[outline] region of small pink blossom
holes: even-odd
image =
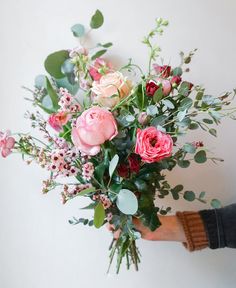
[[[86,180],[90,180],[93,175],[94,171],[94,166],[92,162],[88,162],[84,164],[83,163],[82,170],[82,177]]]
[[[146,124],[148,120],[148,116],[146,112],[141,112],[138,117],[138,121],[141,125],[145,125]]]
[[[12,153],[12,149],[13,149],[15,144],[15,140],[14,138],[10,136],[10,132],[9,130],[5,132],[6,133],[0,132],[0,145],[1,153],[2,157],[6,157],[10,154]]]
[[[172,86],[169,80],[164,79],[160,78],[157,78],[157,83],[161,83],[162,87],[162,91],[164,95],[164,96],[168,96],[170,93],[172,89]]]
[[[51,114],[48,120],[48,122],[52,128],[56,130],[57,132],[61,132],[62,129],[64,125],[66,125],[69,120],[71,119],[71,115],[65,112],[59,112],[57,113]]]
[[[103,75],[108,73],[111,72],[112,68],[112,66],[110,62],[106,62],[104,59],[100,58],[96,58],[96,59],[92,66],[90,67],[89,72],[89,73],[93,79],[93,80],[98,81],[99,81],[102,76]]]

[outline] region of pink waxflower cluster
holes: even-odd
[[[107,209],[111,207],[112,206],[112,202],[111,201],[108,197],[107,195],[103,194],[94,194],[96,195],[92,195],[94,196],[92,197],[94,201],[100,201],[102,204],[105,210],[106,209]]]
[[[51,162],[48,167],[48,170],[54,173],[54,178],[55,178],[60,175],[61,176],[65,176],[67,177],[72,176],[76,176],[78,172],[78,168],[74,166],[74,162],[76,158],[77,155],[74,149],[54,149],[50,154],[50,158]]]
[[[88,162],[82,165],[82,177],[87,181],[91,180],[92,175],[93,177],[94,170],[94,166],[92,162]]]
[[[15,139],[9,135],[12,135],[8,129],[4,134],[4,132],[0,132],[0,149],[2,157],[7,157],[11,152],[12,154],[12,149],[14,148],[15,144]]]
[[[60,99],[58,103],[60,107],[59,111],[70,113],[76,113],[80,111],[81,109],[80,105],[77,103],[75,103],[75,101],[74,97],[70,94],[66,88],[61,87],[59,90]]]
[[[72,199],[80,193],[81,191],[92,187],[93,186],[89,183],[85,183],[87,184],[69,185],[71,186],[65,185],[64,184],[63,191],[61,194],[62,198],[62,203],[65,204],[68,200]]]

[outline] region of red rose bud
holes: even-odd
[[[117,169],[118,175],[123,178],[125,178],[129,177],[129,170],[127,165],[125,164],[120,164]]]
[[[158,89],[160,87],[152,80],[150,80],[150,81],[146,83],[146,94],[149,96],[153,96]]]
[[[171,70],[171,66],[166,65],[160,66],[158,64],[154,64],[153,66],[155,71],[156,71],[157,74],[161,74],[160,76],[163,78],[168,78],[170,76]]]
[[[138,173],[140,169],[140,161],[139,156],[135,154],[131,154],[128,158],[128,160],[131,173],[132,172]]]
[[[176,87],[181,83],[182,79],[181,77],[177,75],[178,76],[173,76],[171,80],[170,81],[172,85],[172,86]]]

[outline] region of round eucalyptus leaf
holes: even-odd
[[[85,27],[81,24],[76,24],[71,27],[71,31],[72,31],[74,36],[76,37],[80,37],[84,36],[85,32]]]
[[[46,88],[46,76],[44,75],[37,75],[35,78],[35,87],[39,89]]]
[[[70,74],[74,72],[74,66],[75,66],[71,61],[71,59],[66,59],[64,63],[62,64],[61,68],[61,72],[64,74]]]
[[[63,78],[65,76],[61,71],[61,67],[65,60],[69,58],[69,52],[66,50],[60,50],[49,55],[46,59],[44,63],[45,68],[48,73],[52,76],[57,79]]]
[[[137,212],[138,208],[138,201],[134,193],[131,191],[127,189],[121,189],[117,197],[116,203],[119,210],[123,213],[127,215],[133,215]]]

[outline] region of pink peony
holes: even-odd
[[[92,85],[92,92],[96,95],[94,98],[95,102],[99,104],[104,107],[111,108],[118,104],[122,98],[123,98],[129,95],[132,88],[130,81],[126,79],[127,78],[123,76],[123,74],[117,71],[118,72],[109,73],[105,75],[103,75],[100,79],[100,81],[94,81]]]
[[[14,147],[15,143],[15,139],[12,137],[10,137],[10,132],[9,130],[5,132],[6,133],[0,132],[0,142],[1,154],[4,158],[8,156],[12,151],[11,151]]]
[[[51,114],[48,120],[48,122],[52,128],[56,130],[57,132],[61,132],[64,124],[65,126],[70,119],[71,117],[71,115],[65,112],[59,112],[57,113]]]
[[[100,145],[104,143],[107,140],[112,140],[118,133],[117,125],[115,119],[112,114],[112,113],[100,107],[95,106],[83,112],[78,118],[76,122],[76,126],[72,130],[72,140],[74,144],[80,151],[86,155],[96,155],[100,150]]]
[[[95,62],[94,63],[89,69],[89,73],[93,79],[93,80],[98,81],[99,81],[102,76],[103,75],[108,73],[111,72],[112,67],[111,63],[105,61],[104,59],[100,58],[96,58]]]
[[[173,143],[172,139],[169,135],[162,132],[158,130],[154,127],[148,127],[143,130],[139,129],[137,131],[137,137],[135,149],[135,153],[140,155],[143,161],[149,163],[157,162],[162,160],[163,159],[171,156],[172,152]]]

